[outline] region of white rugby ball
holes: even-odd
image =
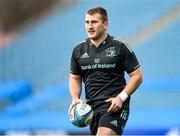
[[[78,127],[85,127],[90,124],[91,120],[92,122],[93,115],[93,111],[91,107],[89,107],[91,106],[85,103],[81,102],[77,104],[76,104],[71,111],[71,113],[70,120],[72,124]]]

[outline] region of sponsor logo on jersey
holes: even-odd
[[[82,66],[81,67],[82,70],[85,70],[90,69],[88,70],[94,69],[98,69],[96,68],[100,69],[111,68],[115,68],[116,66],[115,62],[114,64],[99,64],[95,63],[97,64],[89,65],[91,64]]]
[[[89,56],[86,51],[80,58],[89,58]]]

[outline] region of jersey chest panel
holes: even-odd
[[[115,47],[109,47],[103,50],[99,51],[97,51],[93,50],[84,52],[84,54],[78,59],[78,63],[82,71],[86,70],[101,69],[114,69],[118,67],[119,67],[119,54],[116,49]]]

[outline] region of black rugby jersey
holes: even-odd
[[[105,103],[104,101],[109,98],[117,96],[122,90],[125,87],[126,83],[124,75],[125,70],[128,73],[132,72],[138,68],[140,66],[138,61],[134,53],[126,44],[115,38],[109,35],[108,35],[106,39],[97,47],[91,43],[89,39],[81,43],[75,47],[72,54],[71,61],[70,73],[77,75],[81,75],[84,83],[85,85],[85,91],[87,103],[91,105],[94,111],[98,112],[102,110],[106,110],[110,107],[110,103]],[[128,107],[129,105],[130,98],[128,98],[123,104],[123,106]]]

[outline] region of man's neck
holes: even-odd
[[[95,40],[92,39],[90,40],[93,44],[94,45],[97,47],[107,38],[107,33],[104,33],[99,39]]]

